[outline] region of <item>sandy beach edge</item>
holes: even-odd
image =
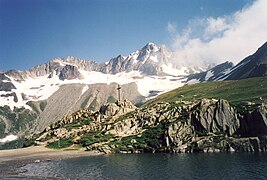
[[[101,155],[104,153],[100,153],[95,151],[74,150],[62,149],[60,150],[50,149],[43,146],[34,146],[30,147],[17,149],[5,150],[0,150],[0,176],[5,176],[9,177],[11,175],[16,175],[20,173],[20,167],[22,167],[30,163],[37,163],[43,161],[49,161],[65,159],[70,158],[80,157],[93,156]]]
[[[7,150],[0,150],[0,164],[1,162],[17,160],[34,159],[38,159],[55,158],[67,158],[72,157],[87,156],[92,156],[99,155],[103,154],[95,151],[92,151],[76,150],[68,149],[59,149],[61,150],[54,149],[50,149],[43,146],[31,146],[31,147],[15,149]]]

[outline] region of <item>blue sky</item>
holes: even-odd
[[[142,47],[149,42],[153,42],[160,45],[165,44],[171,48],[177,48],[177,38],[181,38],[182,34],[193,22],[211,17],[217,21],[219,17],[229,16],[245,7],[249,7],[255,1],[251,0],[192,0],[188,1],[184,0],[0,0],[0,70],[17,69],[27,69],[31,67],[48,61],[57,57],[64,57],[71,55],[81,58],[103,62],[120,54],[126,55]]]

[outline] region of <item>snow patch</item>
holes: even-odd
[[[149,95],[149,91],[153,90],[154,91],[161,91],[161,93],[160,94],[182,86],[184,85],[183,81],[186,79],[176,78],[175,78],[171,76],[166,76],[162,77],[156,76],[148,76],[146,77],[145,77],[136,82],[138,87],[138,90],[140,94],[147,97]]]
[[[192,79],[188,81],[187,84],[193,84],[201,82],[197,79]]]
[[[188,68],[187,67],[183,67],[180,69],[178,69],[174,68],[172,64],[168,64],[168,65],[163,64],[161,67],[162,67],[163,72],[168,73],[166,74],[177,76],[181,76],[188,75],[187,70],[188,72]]]
[[[16,88],[17,89],[12,89],[12,92],[16,93],[18,100],[18,102],[13,102],[15,101],[7,98],[6,98],[4,103],[1,102],[1,105],[6,105],[10,106],[11,109],[15,107],[24,107],[27,109],[31,109],[26,103],[29,101],[33,101],[44,100],[48,99],[51,95],[59,89],[59,86],[51,86],[52,83],[56,84],[61,82],[58,77],[58,76],[54,75],[52,78],[48,78],[49,75],[45,75],[47,76],[35,77],[36,78],[29,77],[24,81],[17,82],[14,78],[10,77],[11,82]],[[21,93],[25,93],[27,100],[23,100]]]
[[[89,88],[87,84],[85,87],[84,85],[84,88],[82,90],[82,94],[80,95],[83,95]]]
[[[184,85],[185,79],[181,79],[181,77],[165,76],[143,76],[141,72],[137,71],[125,72],[114,74],[105,74],[100,72],[92,71],[78,70],[83,75],[84,79],[80,79],[68,80],[61,81],[54,71],[52,78],[48,78],[49,75],[38,77],[33,78],[29,77],[24,81],[17,82],[14,78],[10,77],[11,83],[13,83],[16,88],[11,91],[17,94],[18,102],[14,102],[13,96],[7,97],[0,97],[1,106],[8,105],[12,110],[15,107],[24,107],[31,110],[31,107],[26,104],[29,101],[35,101],[46,100],[51,96],[59,89],[61,85],[68,84],[83,84],[85,85],[81,91],[81,96],[90,88],[86,85],[100,83],[112,84],[110,83],[117,83],[122,85],[130,83],[136,83],[138,90],[140,94],[147,97],[149,95],[149,91],[153,90],[155,91],[159,91],[163,93],[181,86]],[[174,68],[167,68],[169,74],[179,75],[184,74],[185,68],[180,71],[173,72]],[[1,90],[0,94],[5,94],[8,92],[2,92]],[[26,97],[23,100],[21,93]],[[135,78],[140,77],[142,78]]]
[[[0,143],[3,143],[13,141],[17,139],[18,137],[15,135],[7,135],[9,136],[4,137],[6,138],[0,139]]]
[[[159,62],[156,55],[152,56],[151,55],[149,59],[157,63]]]
[[[207,71],[205,78],[205,81],[208,81],[212,76],[213,78],[214,74],[212,71]]]
[[[234,67],[234,68],[227,69],[224,73],[225,74],[215,80],[221,81],[225,80],[227,78],[231,75],[232,72],[241,67],[248,63],[249,61],[248,62],[244,62],[239,65]]]

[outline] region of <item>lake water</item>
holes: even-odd
[[[155,180],[162,179],[267,179],[267,154],[226,154],[215,153],[211,154],[115,154],[90,157],[83,157],[68,159],[51,161],[47,161],[36,163],[31,163],[21,168],[27,171],[20,174],[20,176],[35,177],[67,179],[120,179],[124,180],[133,179],[151,179]]]

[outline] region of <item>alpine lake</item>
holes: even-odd
[[[10,177],[12,178],[25,179],[120,179],[124,180],[133,179],[151,179],[155,180],[162,179],[267,179],[267,153],[199,153],[197,154],[114,154],[71,158],[67,159],[33,162],[26,164],[20,168],[20,173],[15,176]]]

